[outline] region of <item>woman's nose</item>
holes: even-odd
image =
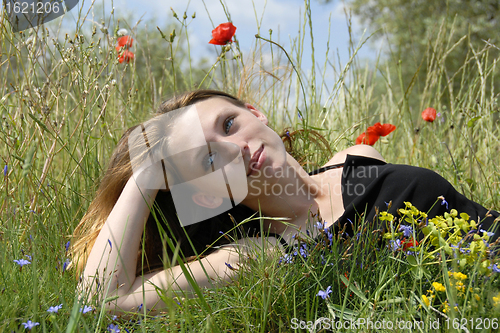
[[[241,154],[244,159],[246,158],[250,159],[250,151],[249,147],[246,143],[241,145],[240,146],[241,150]]]

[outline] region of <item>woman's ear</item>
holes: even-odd
[[[193,201],[200,206],[213,209],[218,207],[223,203],[223,199],[221,197],[217,197],[212,195],[199,192],[198,192],[192,195],[192,197]]]
[[[245,103],[246,108],[253,114],[262,122],[266,125],[268,124],[268,120],[266,116],[260,111],[255,108],[255,107],[248,103]]]

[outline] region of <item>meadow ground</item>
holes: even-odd
[[[124,25],[112,14],[101,26],[85,22],[85,13],[80,13],[79,21],[69,33],[62,33],[57,23],[13,34],[4,15],[0,20],[0,142],[0,153],[3,172],[0,182],[0,331],[25,331],[31,323],[34,331],[196,331],[281,332],[315,330],[343,323],[342,331],[497,331],[500,312],[500,285],[498,259],[489,256],[486,234],[460,249],[455,248],[460,240],[458,229],[470,231],[475,225],[465,216],[450,214],[434,221],[425,241],[413,247],[402,241],[397,219],[384,247],[377,247],[366,231],[362,237],[345,240],[332,237],[311,220],[310,231],[323,237],[324,243],[307,239],[294,256],[267,255],[259,248],[251,258],[243,258],[232,284],[224,288],[201,290],[194,285],[200,297],[184,298],[167,289],[161,292],[170,309],[153,318],[139,303],[136,312],[116,318],[106,312],[103,300],[87,303],[76,292],[78,277],[68,265],[69,236],[87,209],[112,150],[125,129],[148,118],[163,99],[174,92],[198,88],[215,88],[231,92],[265,111],[274,129],[289,128],[306,169],[311,170],[325,163],[334,152],[350,147],[366,128],[378,122],[395,124],[396,130],[373,145],[387,161],[429,168],[441,174],[465,195],[487,207],[500,209],[499,117],[496,46],[485,44],[484,48],[471,49],[459,72],[447,72],[447,58],[457,43],[467,43],[467,39],[442,28],[431,42],[420,66],[426,69],[425,77],[402,78],[401,69],[407,60],[389,57],[366,63],[356,57],[357,46],[353,44],[351,61],[338,65],[333,50],[322,56],[310,51],[313,69],[302,67],[304,50],[314,50],[303,41],[313,17],[304,12],[302,29],[285,50],[269,35],[256,37],[254,51],[245,55],[238,48],[238,40],[227,46],[214,46],[219,57],[197,62],[189,56],[188,24],[192,14],[180,15],[167,31],[128,31],[142,46],[130,48],[135,58],[119,63],[116,32]],[[439,112],[433,122],[424,121],[420,112],[431,106]],[[402,215],[415,222],[422,217],[418,210],[407,206]],[[312,129],[327,139],[331,152],[312,133]]]

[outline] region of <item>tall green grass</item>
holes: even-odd
[[[199,61],[190,57],[188,25],[193,13],[181,14],[169,24],[158,28],[150,24],[147,31],[131,27],[114,13],[100,23],[93,23],[88,14],[80,11],[77,22],[67,34],[57,22],[20,33],[12,33],[3,13],[0,19],[0,157],[7,170],[0,182],[0,331],[24,331],[22,324],[28,320],[41,323],[34,329],[42,331],[102,331],[111,323],[140,331],[239,331],[244,332],[291,331],[291,318],[314,321],[322,316],[342,316],[346,319],[361,317],[376,320],[418,320],[426,323],[441,317],[434,310],[418,311],[420,296],[426,293],[430,281],[407,274],[408,266],[387,253],[367,258],[362,270],[355,260],[342,258],[337,250],[321,259],[321,253],[311,253],[307,258],[297,257],[294,264],[279,263],[280,255],[267,255],[256,248],[254,259],[243,261],[233,284],[217,290],[204,290],[202,299],[174,299],[170,291],[165,291],[164,298],[171,306],[162,316],[151,318],[145,315],[146,309],[116,321],[95,303],[93,312],[83,314],[78,311],[83,305],[76,292],[78,278],[74,271],[63,269],[68,256],[65,247],[74,228],[87,209],[111,153],[125,128],[148,119],[164,97],[180,91],[198,88],[218,88],[240,96],[266,112],[277,132],[286,127],[297,130],[296,149],[303,152],[307,170],[323,164],[332,156],[314,142],[310,129],[318,131],[329,141],[333,152],[348,148],[366,127],[378,122],[396,124],[397,130],[374,145],[388,161],[431,168],[445,177],[467,196],[490,208],[499,208],[500,190],[498,109],[497,60],[491,56],[492,45],[472,50],[458,73],[447,73],[446,60],[456,43],[468,43],[467,38],[442,29],[429,44],[429,49],[421,64],[429,72],[424,82],[400,77],[406,60],[380,57],[372,63],[358,58],[356,53],[365,40],[352,44],[352,57],[347,64],[338,64],[333,49],[322,55],[315,53],[312,26],[315,17],[306,1],[299,34],[291,39],[287,50],[281,46],[275,33],[258,31],[252,54],[241,53],[236,42],[231,48],[215,47],[219,56]],[[454,310],[452,318],[498,316],[500,309],[492,306],[493,279],[483,285],[469,285],[481,296],[475,305]],[[118,64],[115,47],[117,29],[127,27],[140,46],[135,48],[136,60],[129,64]],[[434,123],[425,123],[419,113],[430,105],[442,114]],[[334,287],[329,302],[315,295],[329,285]],[[310,54],[312,68],[303,67],[303,53]],[[59,304],[64,304],[58,314],[49,314],[46,309]],[[21,268],[12,260],[25,258],[32,263]],[[365,248],[354,245],[353,253],[361,255]],[[446,274],[445,268],[431,272],[437,275]],[[452,83],[460,81],[460,90]]]

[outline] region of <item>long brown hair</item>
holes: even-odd
[[[234,221],[240,222],[254,214],[254,211],[241,204],[220,215],[205,221],[182,228],[177,217],[172,197],[169,191],[159,191],[155,199],[151,213],[148,218],[142,238],[141,247],[138,251],[138,257],[136,275],[165,267],[165,260],[172,260],[175,246],[179,247],[180,258],[185,259],[203,252],[207,254],[207,247],[211,245],[217,246],[228,241],[220,235],[234,229]],[[101,229],[133,172],[130,160],[128,141],[129,134],[139,125],[136,125],[125,131],[111,157],[108,168],[101,180],[96,194],[87,211],[73,233],[71,250],[72,258],[72,266],[76,267],[78,273],[82,272],[86,264],[88,256]],[[176,96],[162,103],[155,115],[159,115],[191,105],[213,97],[223,98],[240,107],[245,107],[245,103],[231,95],[224,92],[213,90],[197,90]],[[237,229],[233,236],[238,238],[260,231],[259,222],[255,220],[245,224],[244,228]],[[287,151],[295,157],[299,157],[293,150],[293,138],[301,131],[286,131],[281,135]],[[327,142],[327,149],[330,150]]]
[[[224,233],[233,228],[234,224],[230,218],[229,213],[236,219],[241,219],[249,216],[254,212],[244,206],[240,205],[237,210],[233,210],[203,223],[203,232],[196,232],[200,228],[200,223],[183,228],[180,226],[170,192],[159,191],[153,206],[153,213],[149,216],[142,239],[142,245],[138,252],[137,274],[163,267],[164,250],[170,258],[172,254],[171,248],[162,245],[162,236],[159,231],[168,231],[180,246],[180,252],[185,258],[203,252],[213,241],[221,236],[220,231]],[[131,167],[128,143],[128,136],[138,125],[128,129],[121,138],[110,159],[109,165],[101,181],[95,196],[87,211],[73,233],[71,251],[73,261],[72,265],[76,267],[78,273],[82,272],[86,264],[88,256],[101,229],[133,172]],[[157,111],[156,115],[164,114],[171,111],[194,104],[212,97],[218,97],[225,98],[236,106],[245,107],[244,102],[224,92],[213,90],[197,90],[178,95],[162,103]]]

